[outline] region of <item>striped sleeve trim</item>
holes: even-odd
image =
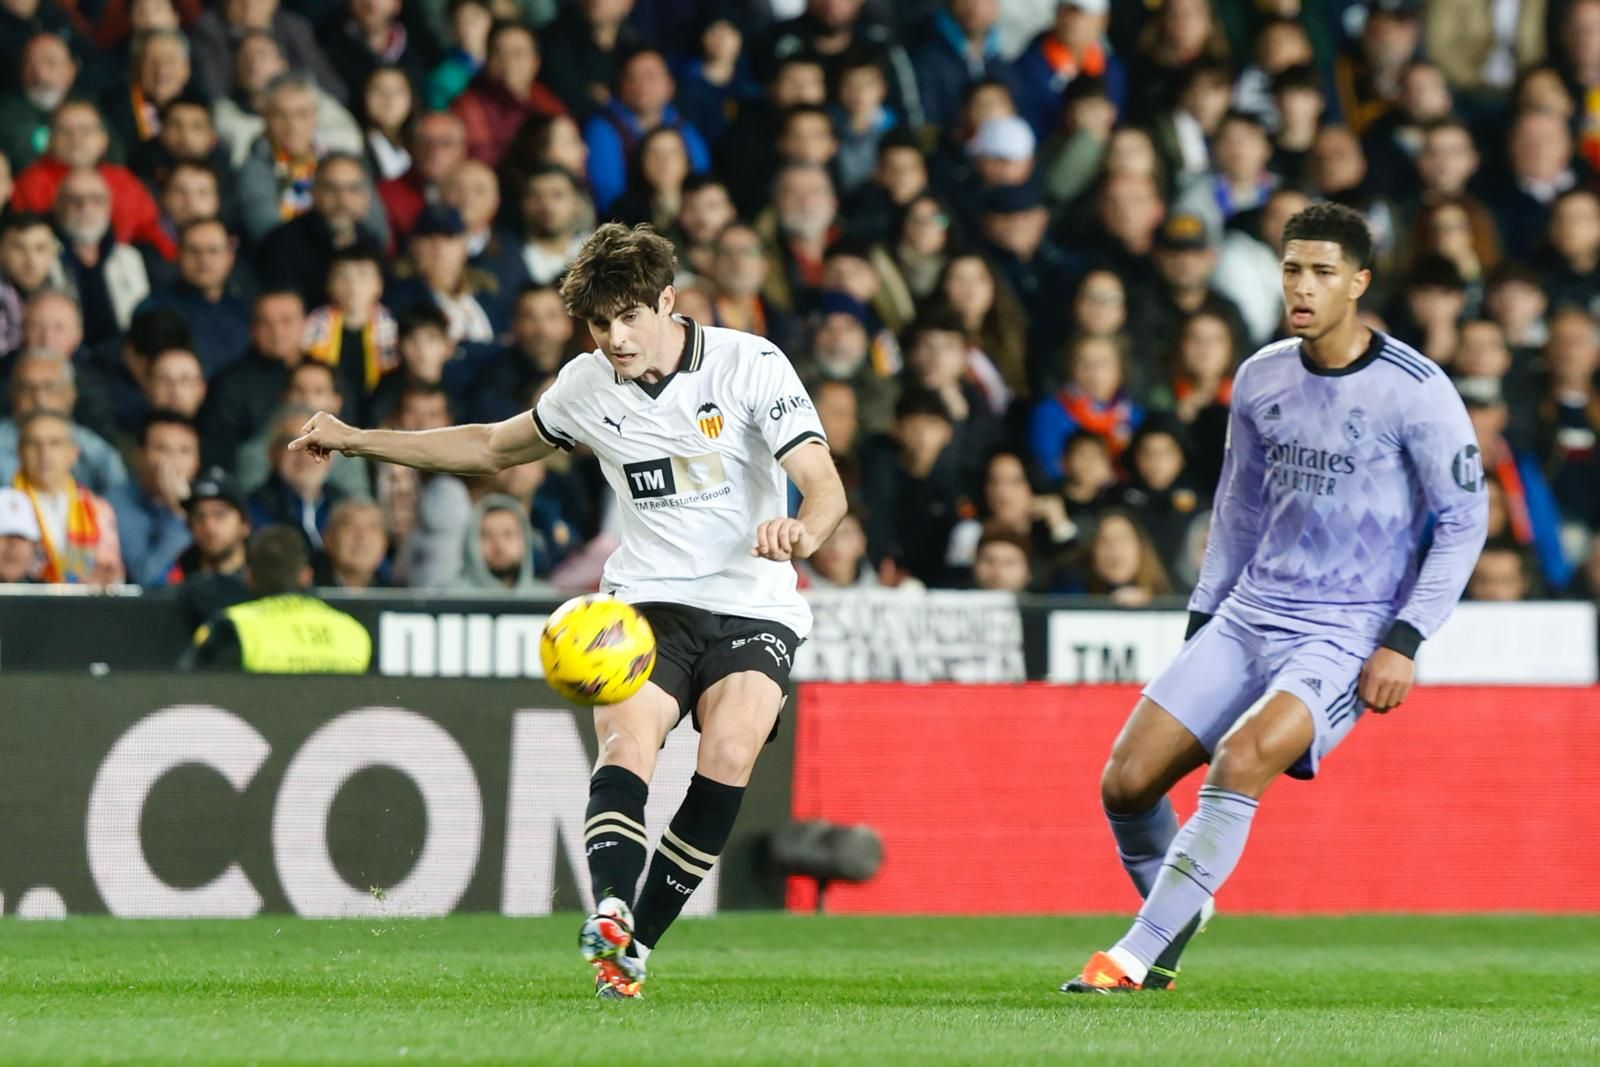
[[[813,430],[806,430],[792,439],[775,452],[775,459],[780,461],[787,455],[808,441],[814,439],[826,445],[826,440],[821,433]]]
[[[543,421],[535,408],[530,410],[536,431],[546,444],[564,451],[572,451],[576,443],[569,438],[550,429]]]

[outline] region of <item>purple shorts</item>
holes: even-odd
[[[1343,740],[1365,709],[1355,690],[1366,657],[1347,648],[1331,635],[1259,629],[1218,615],[1185,644],[1173,662],[1145,688],[1142,694],[1178,719],[1211,753],[1236,722],[1271,692],[1286,692],[1302,700],[1312,712],[1316,732],[1312,745],[1286,773],[1295,778],[1314,778],[1321,760]]]

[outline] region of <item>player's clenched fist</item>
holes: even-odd
[[[764,521],[756,530],[756,543],[750,551],[750,555],[780,562],[798,558],[808,558],[817,546],[801,520],[791,518]]]
[[[348,454],[353,434],[352,428],[336,417],[326,412],[317,412],[301,427],[301,436],[289,443],[289,450],[305,450],[319,461],[325,461],[334,451]]]
[[[1387,648],[1379,648],[1366,662],[1359,677],[1358,696],[1369,708],[1382,715],[1400,704],[1407,696],[1413,680],[1414,664],[1413,660],[1397,651]]]

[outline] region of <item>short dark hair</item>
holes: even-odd
[[[1284,68],[1271,78],[1271,93],[1275,96],[1286,92],[1299,90],[1323,92],[1323,87],[1314,67],[1309,64],[1297,64]]]
[[[214,125],[210,108],[205,101],[196,96],[185,93],[181,94],[160,106],[158,113],[161,122],[165,124],[173,112],[181,108],[192,107],[204,113],[209,125]]]
[[[183,225],[179,230],[178,237],[180,245],[186,240],[190,233],[201,227],[208,226],[216,226],[221,229],[225,237],[231,239],[232,235],[227,226],[220,218],[213,216],[193,219]],[[205,170],[215,176],[215,172],[207,168],[195,168]]]
[[[198,433],[194,420],[174,411],[159,409],[148,412],[140,426],[137,441],[141,448],[148,445],[151,431],[158,426],[176,426],[186,429],[198,438]]]
[[[403,387],[396,405],[397,409],[402,406],[409,399],[416,398],[429,399],[440,397],[444,399],[447,411],[451,412],[453,418],[453,406],[450,400],[450,395],[440,384],[408,380]]]
[[[827,110],[823,107],[815,104],[802,103],[791,106],[782,113],[779,124],[780,134],[787,132],[795,119],[804,116],[810,116],[820,118],[832,131],[832,121]]]
[[[1406,284],[1408,290],[1430,288],[1463,291],[1466,287],[1466,281],[1460,269],[1455,262],[1442,254],[1432,253],[1419,256],[1414,263]]]
[[[949,422],[953,421],[949,408],[942,396],[935,390],[922,387],[914,387],[903,390],[895,408],[895,420],[916,416],[934,416]]]
[[[398,322],[398,332],[401,340],[424,329],[434,329],[448,336],[449,330],[449,320],[442,310],[430,299],[422,299],[411,304],[400,314]]]
[[[304,588],[302,580],[304,572],[310,566],[308,550],[304,536],[297,529],[284,525],[271,525],[255,533],[249,540],[246,553],[246,562],[251,590],[259,596],[268,596],[297,591]]]
[[[1370,270],[1373,253],[1373,241],[1370,229],[1362,215],[1350,207],[1330,202],[1324,202],[1311,205],[1291,217],[1286,224],[1283,235],[1285,246],[1290,240],[1326,241],[1338,244],[1344,258],[1362,270]]]
[[[1218,130],[1231,123],[1247,124],[1263,136],[1268,136],[1268,130],[1266,124],[1260,116],[1254,113],[1231,107],[1223,116],[1218,125]]]
[[[881,159],[887,152],[898,149],[907,149],[916,152],[919,156],[925,154],[922,145],[913,133],[902,127],[897,126],[889,130],[879,139],[876,152],[876,157]]]
[[[638,305],[655,310],[665,288],[671,285],[676,271],[676,257],[672,243],[647,224],[631,227],[618,223],[608,223],[597,228],[584,243],[562,279],[561,293],[571,315],[585,321],[604,320]]]
[[[305,371],[310,370],[325,373],[328,377],[334,394],[343,397],[343,391],[338,370],[334,365],[317,359],[304,359],[288,373],[291,384],[295,377]]]
[[[1189,64],[1179,75],[1178,98],[1182,96],[1203,83],[1211,82],[1224,86],[1230,86],[1232,82],[1232,74],[1227,64],[1218,60],[1201,58]]]
[[[125,336],[125,342],[140,356],[150,360],[161,352],[173,348],[191,349],[194,343],[191,329],[185,316],[175,309],[156,307],[142,310],[135,314]]]
[[[44,215],[32,212],[15,212],[6,214],[0,221],[0,238],[9,233],[23,231],[39,227],[52,228],[52,221]]]
[[[335,269],[344,264],[371,264],[381,275],[383,271],[383,258],[379,250],[364,241],[359,240],[345,248],[335,250],[329,260],[328,275],[331,277]]]
[[[727,192],[727,182],[711,171],[689,174],[684,180],[681,190],[680,197],[684,199],[692,195],[711,188],[720,188]]]
[[[486,47],[491,48],[496,39],[506,33],[511,32],[525,33],[533,43],[536,52],[540,51],[537,33],[531,25],[516,19],[496,19],[492,23],[486,39]]]
[[[900,343],[903,350],[909,352],[924,335],[932,333],[954,333],[964,337],[967,333],[965,325],[959,313],[942,301],[932,304],[918,315],[906,328]]]

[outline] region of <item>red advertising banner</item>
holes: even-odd
[[[1226,912],[1289,914],[1371,912],[1600,912],[1600,854],[1592,846],[1600,795],[1600,688],[1422,688],[1390,716],[1366,715],[1311,783],[1283,779],[1263,799],[1244,860],[1217,900]],[[830,887],[826,907],[835,913],[1096,913],[1132,911],[1138,898],[1120,865],[1099,805],[1098,782],[1109,748],[1139,692],[1132,686],[1062,687],[1031,683],[1011,686],[808,685],[799,701],[793,803],[795,818],[870,825],[883,836],[885,860],[878,876],[866,884]],[[811,883],[794,879],[787,895],[791,910],[810,910],[816,902]],[[1173,791],[1181,817],[1191,813],[1201,771]]]

